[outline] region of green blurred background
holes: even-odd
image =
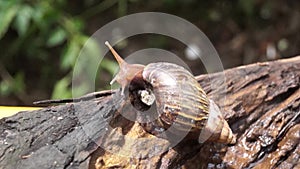
[[[126,15],[139,12],[164,12],[181,17],[193,23],[205,33],[212,42],[220,55],[224,68],[228,68],[251,63],[295,56],[300,54],[300,1],[296,0],[279,1],[271,0],[202,1],[194,0],[163,0],[159,1],[147,0],[67,0],[0,0],[0,105],[32,105],[32,101],[53,98],[67,98],[72,97],[72,72],[77,57],[82,47],[90,36],[101,27],[113,20]],[[166,49],[180,56],[192,69],[195,75],[205,72],[197,66],[202,63],[189,60],[185,52],[186,46],[167,37],[155,35],[139,35],[130,38],[118,45],[117,49],[121,55],[126,56],[135,51],[151,47]],[[110,88],[108,84],[117,69],[117,65],[109,56],[104,59],[98,72],[97,90],[102,90]],[[99,53],[99,46],[90,43],[88,49],[91,54]],[[85,86],[77,86],[78,95],[86,93]]]

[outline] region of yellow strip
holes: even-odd
[[[12,116],[13,115],[21,111],[29,111],[34,110],[41,109],[41,107],[23,107],[7,106],[0,106],[0,119],[4,117]]]

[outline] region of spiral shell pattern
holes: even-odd
[[[175,126],[174,134],[188,133],[189,136],[194,139],[198,139],[199,141],[206,140],[225,143],[234,143],[235,139],[229,126],[223,117],[219,109],[215,103],[209,99],[193,75],[184,68],[178,65],[170,63],[161,62],[157,63],[151,63],[146,66],[143,71],[143,79],[152,85],[154,94],[156,98],[157,110],[159,113],[159,124],[166,126]]]
[[[169,63],[160,62],[150,64],[145,67],[143,73],[143,78],[153,86],[153,89],[156,100],[158,112],[160,112],[160,117],[161,121],[167,125],[174,125],[174,123],[180,127],[177,127],[178,130],[189,131],[199,130],[203,128],[206,123],[208,116],[209,111],[208,107],[209,105],[209,101],[205,93],[199,84],[195,79],[192,74],[182,67],[175,64]]]

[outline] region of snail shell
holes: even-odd
[[[126,63],[114,50],[107,41],[105,44],[107,45],[115,57],[119,64],[120,70],[116,77],[111,82],[117,81],[121,85],[122,89],[121,93],[123,96],[125,88],[129,86],[129,92],[133,93],[130,98],[133,105],[140,110],[148,109],[155,102],[158,114],[158,117],[155,121],[143,124],[142,125],[146,131],[155,135],[158,135],[159,131],[170,129],[171,133],[176,135],[187,134],[186,138],[193,139],[197,139],[201,143],[207,141],[234,144],[236,139],[217,105],[211,100],[208,97],[192,74],[181,66],[175,64],[163,62],[151,63],[147,65],[131,64]]]

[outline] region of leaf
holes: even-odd
[[[24,77],[24,73],[22,72],[18,72],[14,77],[13,83],[14,93],[17,94],[24,92],[25,88]]]
[[[49,3],[49,1],[38,1],[38,3],[35,3],[33,9],[34,7],[34,14],[32,17],[32,19],[34,23],[42,32],[46,31],[46,33],[49,33],[49,28],[51,29],[53,25],[51,24],[58,24],[58,20],[63,17],[64,17],[64,13],[63,15],[58,9],[52,7]]]
[[[96,40],[92,38],[89,38],[85,36],[81,36],[81,42],[83,46],[83,47],[80,52],[80,58],[76,63],[76,64],[80,64],[80,68],[85,71],[88,76],[90,76],[90,79],[93,79],[95,76],[98,69],[99,64],[103,57],[100,52],[100,48]]]
[[[57,82],[55,85],[54,89],[52,93],[52,99],[65,98],[71,98],[72,95],[70,89],[68,87],[70,83],[70,78],[67,76]]]
[[[0,83],[0,95],[2,96],[6,96],[10,94],[11,92],[11,85],[8,81],[4,80],[3,79]]]
[[[73,24],[75,29],[78,31],[82,31],[84,29],[85,25],[84,21],[78,18],[72,18],[72,20],[71,20]]]
[[[0,16],[1,20],[0,29],[0,39],[2,38],[7,31],[12,21],[17,13],[18,9],[19,9],[19,5],[14,1],[3,1],[1,2],[0,11]]]
[[[90,84],[84,83],[80,83],[80,84],[79,86],[73,85],[72,86],[72,96],[75,97],[79,97],[87,93],[94,92],[89,90],[90,88]]]
[[[79,55],[74,65],[73,74],[73,81],[72,85],[73,89],[73,95],[76,95],[87,92],[91,92],[95,89],[94,88],[95,79],[97,75],[97,71],[99,67],[99,64],[103,57],[100,53],[100,49],[98,43],[94,39],[86,37],[81,35],[79,39],[80,42],[83,46],[80,51]]]
[[[32,7],[28,5],[23,5],[17,13],[14,24],[14,26],[20,36],[23,36],[27,31],[30,25],[30,21],[34,12]]]
[[[74,39],[71,39],[69,43],[65,49],[65,51],[62,56],[61,66],[63,70],[64,68],[65,70],[71,68],[74,64],[79,53],[80,49],[80,45],[78,41],[77,42],[76,38],[72,38]]]
[[[26,86],[24,82],[24,74],[23,72],[19,72],[11,79],[5,79],[0,82],[0,88],[1,96],[6,96],[12,93],[16,94],[16,95],[20,93],[24,92]]]
[[[66,34],[65,30],[59,27],[57,28],[53,31],[50,34],[50,36],[46,43],[48,47],[51,47],[56,46],[64,42],[66,39],[67,34]]]
[[[115,74],[119,67],[117,63],[114,61],[112,61],[108,59],[103,58],[105,59],[102,60],[101,67],[107,71],[112,75]]]
[[[35,25],[37,25],[38,28],[42,30],[45,29],[46,29],[48,22],[44,22],[44,16],[46,12],[47,12],[45,8],[42,4],[43,3],[39,3],[35,5],[34,8],[34,16],[33,14],[32,19]]]

